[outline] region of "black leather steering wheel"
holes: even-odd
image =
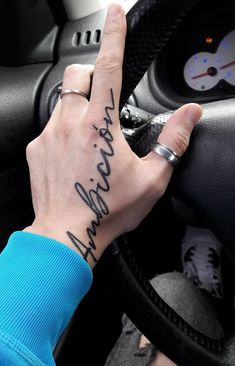
[[[207,225],[219,238],[233,262],[235,261],[235,199],[235,99],[229,99],[203,105],[203,115],[192,136],[190,147],[181,162],[179,168],[175,170],[169,189],[170,194],[179,198],[186,202],[198,212],[202,214]],[[214,318],[208,320],[204,304],[198,303],[198,319],[202,319],[200,323],[209,322],[206,330],[200,325],[186,319],[188,302],[182,298],[185,308],[185,312],[178,313],[167,301],[163,301],[161,285],[156,293],[137,264],[126,241],[119,238],[113,245],[108,255],[111,262],[110,267],[117,287],[124,298],[124,306],[126,312],[138,327],[146,336],[179,365],[195,366],[202,365],[212,366],[233,365],[232,355],[233,347],[221,334]],[[124,79],[121,104],[125,101],[153,60],[161,49],[164,43],[190,8],[194,6],[198,1],[156,1],[139,1],[128,15],[129,34],[127,40],[124,64]],[[139,156],[144,155],[151,150],[151,137],[160,134],[161,124],[157,123],[153,127],[150,123],[132,132],[137,137],[132,147]]]

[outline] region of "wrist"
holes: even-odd
[[[26,227],[23,231],[44,236],[56,240],[64,245],[65,245],[76,252],[80,255],[87,261],[91,268],[93,268],[101,256],[103,252],[112,240],[108,238],[104,230],[98,230],[94,236],[92,234],[89,230],[88,225],[84,223],[76,224],[76,227],[72,225],[64,225],[53,223],[53,225],[49,225],[35,220],[30,226]]]

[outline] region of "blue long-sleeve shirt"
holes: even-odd
[[[53,350],[80,301],[90,288],[92,280],[92,272],[86,261],[78,254],[61,243],[42,236],[24,232],[15,232],[10,238],[6,247],[0,255],[0,366],[20,366],[31,365],[35,366],[54,365]]]

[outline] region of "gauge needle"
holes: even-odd
[[[203,77],[207,75],[209,75],[207,70],[206,72],[196,75],[192,77],[193,80],[198,78]]]
[[[192,77],[193,81],[195,79],[209,75],[210,76],[215,76],[217,73],[217,69],[214,67],[209,67],[206,72],[196,75]]]
[[[228,63],[223,65],[224,66],[219,67],[219,69],[223,69],[233,65],[235,65],[235,60],[233,61]]]

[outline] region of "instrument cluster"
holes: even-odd
[[[175,105],[189,101],[204,102],[230,98],[235,96],[235,20],[234,16],[235,10],[235,0],[225,0],[222,2],[218,0],[203,0],[196,6],[191,11],[177,30],[153,66],[149,81],[153,88],[157,99],[161,99],[162,103],[172,107]]]
[[[235,30],[232,30],[223,38],[219,44],[218,48],[215,53],[204,52],[200,52],[193,55],[188,59],[184,67],[183,73],[185,81],[189,87],[195,90],[200,91],[204,91],[209,90],[216,86],[222,79],[231,85],[235,86]],[[209,42],[214,40],[209,36],[206,40]]]

